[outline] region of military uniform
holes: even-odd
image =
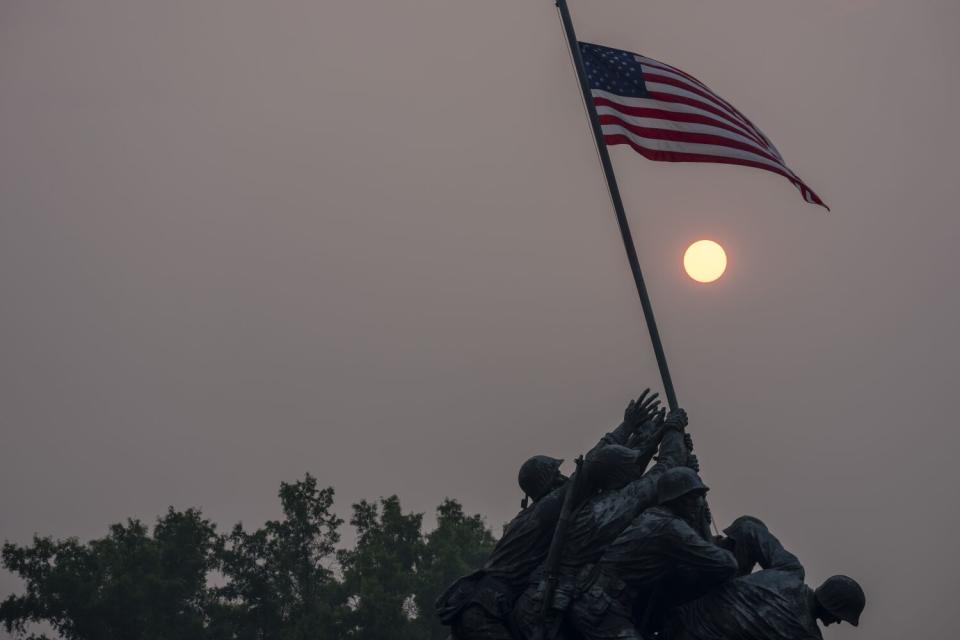
[[[451,626],[453,639],[461,640],[508,640],[512,638],[510,627],[510,614],[517,598],[529,583],[531,574],[545,560],[561,510],[566,488],[566,484],[541,498],[519,513],[509,524],[483,568],[454,582],[436,601],[436,611],[441,623]],[[593,450],[604,446],[625,444],[632,430],[625,422],[602,438]]]
[[[437,614],[441,622],[452,627],[453,637],[459,640],[508,640],[512,638],[507,622],[516,597],[528,581],[530,574],[545,557],[562,507],[565,491],[564,486],[554,490],[520,513],[507,527],[501,539],[483,568],[456,581],[437,599]]]
[[[699,595],[708,588],[723,583],[736,575],[737,563],[732,555],[702,537],[682,519],[664,507],[653,507],[641,514],[610,546],[602,556],[591,577],[583,586],[583,593],[573,604],[570,617],[576,631],[588,640],[613,639],[642,640],[641,630],[637,628],[637,620],[655,627],[659,622],[653,615],[666,606]]]
[[[815,614],[816,609],[814,591],[804,584],[804,570],[796,556],[786,550],[760,521],[747,522],[736,534],[736,554],[742,565],[751,566],[755,561],[762,567],[760,571],[741,577],[719,587],[702,597],[680,606],[671,614],[666,635],[673,640],[818,640],[822,638]]]
[[[563,638],[561,627],[563,613],[577,597],[580,585],[589,579],[592,565],[598,561],[607,548],[635,518],[642,511],[657,503],[657,481],[665,471],[686,460],[687,453],[680,431],[671,429],[662,438],[658,463],[645,473],[639,468],[641,476],[620,489],[606,491],[593,496],[577,510],[570,523],[561,557],[559,582],[553,597],[551,611],[546,621],[548,638]],[[543,622],[541,614],[546,582],[542,566],[531,576],[531,583],[517,601],[513,614],[514,627],[518,637],[525,639],[532,638]]]

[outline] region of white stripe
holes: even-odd
[[[760,151],[765,152],[765,148],[758,145],[754,139],[734,133],[726,129],[705,124],[684,122],[660,118],[649,118],[630,115],[619,111],[612,107],[604,105],[595,107],[598,115],[610,115],[635,126],[656,129],[671,130],[681,132],[697,133],[713,135],[748,145]]]
[[[641,64],[645,74],[651,73],[673,79],[682,84],[687,88],[693,90],[693,95],[733,115],[745,127],[756,134],[763,141],[766,137],[741,113],[735,107],[704,85],[692,82],[687,78],[678,73],[660,68],[656,68],[646,64]],[[709,95],[709,100],[695,93],[699,90]],[[647,82],[648,87],[651,82]]]
[[[704,109],[673,103],[666,103],[655,99],[627,98],[599,90],[591,90],[594,95],[627,107],[648,108],[671,112],[695,114],[735,127],[746,135],[746,144],[765,150],[780,161],[776,163],[750,153],[715,145],[669,141],[641,137],[620,126],[614,125],[602,125],[603,132],[622,133],[640,147],[668,151],[696,153],[749,160],[780,169],[788,174],[806,202],[817,204],[814,194],[793,171],[787,167],[784,158],[769,138],[743,114],[699,80],[667,64],[639,54],[633,54],[636,60],[656,74],[660,74],[674,79],[689,88],[702,90],[716,101],[706,99],[694,92],[675,91],[661,83],[646,83],[656,85],[659,91],[676,95],[682,95],[715,106],[733,118],[720,117]],[[738,140],[739,136],[720,127],[668,120],[664,118],[656,128],[668,127],[680,131],[696,131]],[[647,126],[653,119],[636,117],[619,111],[612,107],[603,106],[596,109],[637,126]],[[710,151],[712,146],[716,153]],[[758,144],[757,139],[764,143]]]
[[[591,93],[596,97],[601,97],[624,106],[629,107],[655,109],[671,112],[698,115],[714,120],[738,129],[742,133],[749,137],[753,136],[752,132],[744,128],[742,124],[701,108],[681,103],[666,102],[651,98],[639,98],[622,96],[599,89],[591,89]]]
[[[761,142],[761,146],[767,149],[769,153],[784,163],[783,157],[762,131],[754,125],[738,110],[704,86],[703,89],[713,100],[708,100],[695,92],[689,92],[671,85],[653,81],[655,82],[645,82],[647,89],[656,86],[655,90],[674,95],[687,97],[715,107],[734,118],[733,123],[739,125],[741,129],[748,132]],[[687,87],[694,86],[682,78],[678,79],[684,81]]]
[[[708,87],[702,82],[692,76],[687,77],[682,75],[684,72],[667,64],[639,54],[634,54],[638,61],[645,65],[655,67],[661,70],[681,75],[685,80],[693,82],[698,85],[703,89],[710,91]]]
[[[753,162],[778,169],[785,172],[794,180],[801,182],[799,178],[786,166],[750,152],[718,145],[714,145],[655,139],[642,137],[620,125],[610,124],[601,126],[604,135],[623,134],[637,145],[648,149],[679,153],[687,153],[705,155],[721,158],[735,158]]]
[[[687,87],[704,91],[713,98],[712,102],[719,108],[734,114],[743,125],[769,146],[772,153],[782,159],[779,153],[764,133],[736,108],[698,80],[685,76],[678,72],[659,65],[652,65],[641,59],[642,67],[650,67],[650,72],[668,77],[685,84]],[[638,59],[644,57],[636,55]]]
[[[652,73],[672,78],[698,90],[705,91],[715,96],[715,94],[707,87],[701,83],[691,81],[690,79],[674,71],[655,65],[651,65],[643,61],[640,66],[645,73]]]
[[[647,81],[645,84],[647,89],[681,97],[692,99],[721,110],[725,113],[734,121],[738,123],[750,132],[751,128],[744,118],[737,113],[718,103],[707,99],[696,93],[665,83]],[[762,140],[763,136],[758,136]]]
[[[701,81],[689,74],[660,61],[638,54],[633,54],[636,60],[645,66],[655,69],[657,73],[665,73],[679,81],[686,82],[690,86],[702,89],[730,110],[736,113],[750,131],[755,134],[769,146],[772,153],[782,160],[782,156],[766,135],[744,115],[730,103],[721,97]]]
[[[778,158],[785,163],[785,160],[776,147],[768,137],[757,127],[748,121],[748,123],[751,127],[765,142],[767,147],[774,156]]]
[[[687,153],[707,155],[722,158],[734,158],[746,160],[781,170],[787,174],[786,178],[799,190],[805,201],[816,204],[811,192],[804,184],[788,167],[748,152],[721,146],[663,140],[641,137],[619,125],[601,125],[603,135],[622,134],[639,146],[647,149],[678,153]]]

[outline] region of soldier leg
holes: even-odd
[[[514,640],[514,637],[504,622],[491,615],[482,607],[478,605],[469,605],[463,609],[452,629],[452,636],[457,640]]]
[[[685,628],[681,619],[672,615],[668,619],[659,637],[659,640],[696,640],[695,636],[688,633]]]
[[[697,640],[696,637],[688,633],[682,628],[674,628],[674,629],[665,631],[660,637],[663,640]]]
[[[584,640],[643,640],[632,619],[632,612],[629,604],[616,597],[612,597],[595,585],[577,599],[571,607],[569,618],[571,624]]]
[[[529,588],[516,601],[511,617],[513,632],[519,640],[531,640],[535,638],[543,638],[543,640],[566,640],[568,635],[562,625],[563,613],[552,608],[548,613],[545,621],[541,615],[543,599],[543,589]],[[544,635],[539,635],[542,630]]]

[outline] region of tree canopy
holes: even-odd
[[[0,603],[0,621],[8,633],[25,640],[48,638],[35,630],[41,622],[67,640],[222,640],[445,639],[446,631],[433,617],[433,600],[451,581],[481,564],[496,542],[480,515],[466,515],[458,501],[447,499],[436,509],[437,527],[425,533],[422,513],[404,513],[397,495],[353,504],[350,522],[356,533],[354,547],[340,548],[342,520],[333,512],[334,489],[320,487],[309,473],[300,481],[280,484],[281,518],[249,532],[240,523],[224,534],[197,509],[169,510],[158,518],[151,528],[135,519],[110,526],[104,537],[84,543],[74,538],[62,540],[35,536],[30,544],[3,544],[2,567],[23,579],[24,593],[12,594]]]

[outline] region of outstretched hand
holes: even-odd
[[[660,408],[659,393],[650,394],[650,388],[646,388],[636,400],[631,400],[626,409],[624,415],[624,423],[627,424],[632,431],[638,429],[640,426],[654,418]]]
[[[665,420],[666,415],[667,411],[665,407],[660,407],[652,419],[651,419],[655,427],[660,428],[662,427]]]
[[[659,441],[663,434],[663,425],[666,413],[666,409],[661,406],[653,416],[634,430],[629,437],[626,446],[635,449],[640,449],[654,444]]]

